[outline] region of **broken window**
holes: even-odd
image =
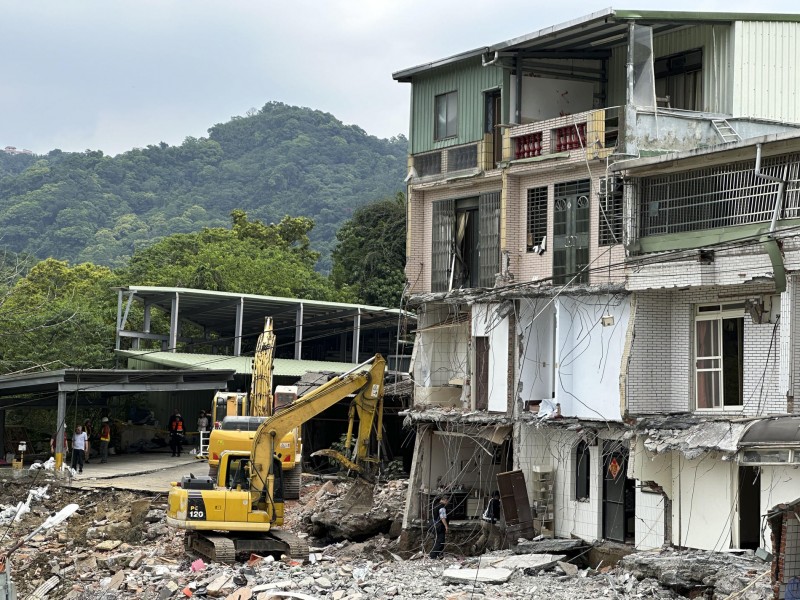
[[[695,319],[695,363],[696,409],[723,409],[727,407],[741,406],[743,402],[743,370],[744,310],[741,304],[721,305],[698,306]]]
[[[472,198],[439,201],[432,203],[432,239],[431,290],[435,292],[462,288],[493,287],[495,276],[499,269],[499,230],[500,192],[491,192]]]
[[[590,203],[589,198],[591,187],[590,179],[555,184],[554,189],[553,260],[553,283],[559,285],[588,283],[589,279],[587,267],[589,262],[589,235]]]
[[[545,185],[544,187],[531,188],[527,190],[527,251],[532,252],[546,247],[543,245],[547,232],[548,189]]]
[[[656,95],[659,99],[667,99],[668,107],[696,111],[702,110],[703,101],[702,86],[702,48],[688,51],[656,59],[654,64]]]
[[[575,500],[587,500],[590,496],[590,453],[588,444],[584,441],[580,441],[575,447]]]
[[[448,93],[439,95],[435,97],[435,118],[434,135],[435,141],[457,136],[457,92],[453,91]]]

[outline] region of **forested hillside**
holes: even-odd
[[[394,196],[403,186],[407,148],[404,136],[385,141],[368,135],[357,126],[346,126],[328,113],[271,102],[255,113],[210,127],[208,138],[187,138],[181,146],[153,145],[111,157],[100,152],[70,153],[55,150],[42,157],[0,154],[0,246],[16,252],[116,267],[125,266],[135,251],[171,234],[196,232],[206,227],[228,227],[233,209],[243,209],[252,219],[278,223],[287,215],[311,217],[316,225],[309,235],[313,247],[323,255],[317,268],[327,272],[337,229],[357,208],[375,200]]]

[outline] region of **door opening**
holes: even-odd
[[[603,537],[609,540],[633,544],[635,540],[635,480],[627,478],[628,449],[622,442],[605,440],[603,444],[603,484],[602,521]]]
[[[738,490],[739,498],[738,506],[739,518],[739,549],[756,549],[760,546],[761,526],[760,503],[760,468],[751,466],[739,466]]]

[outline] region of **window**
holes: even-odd
[[[584,441],[580,441],[575,448],[575,500],[587,500],[590,496],[590,453],[588,444]]]
[[[622,180],[618,178],[612,177],[600,180],[600,211],[598,225],[598,246],[608,246],[622,243],[623,207],[623,194],[624,190]]]
[[[575,284],[585,284],[589,282],[589,275],[587,267],[589,262],[589,229],[590,203],[589,199],[591,184],[589,179],[556,184],[554,188],[553,259],[553,283],[558,285]]]
[[[656,59],[654,63],[656,95],[659,98],[669,98],[669,106],[673,108],[700,111],[703,105],[702,90],[702,49],[695,49],[689,51]]]
[[[450,172],[478,167],[477,166],[478,150],[477,144],[465,146],[461,146],[447,150],[447,171]]]
[[[457,125],[457,92],[453,91],[445,94],[439,95],[435,97],[435,130],[434,134],[435,140],[440,140],[456,136],[458,132]]]
[[[431,175],[437,175],[441,173],[441,151],[432,153],[414,156],[414,167],[419,177],[423,177]]]
[[[743,352],[744,330],[744,305],[740,304],[698,306],[695,318],[695,359],[696,409],[720,409],[743,406]]]
[[[527,250],[530,252],[541,246],[543,240],[546,236],[547,232],[548,187],[544,187],[532,188],[527,190]]]
[[[432,203],[432,236],[431,291],[437,292],[463,288],[493,287],[500,264],[499,235],[500,192],[490,192],[471,198],[437,201]]]

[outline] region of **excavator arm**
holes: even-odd
[[[382,407],[384,376],[386,361],[381,355],[376,354],[373,358],[345,374],[335,377],[315,390],[303,396],[289,406],[265,420],[259,427],[254,436],[251,454],[252,459],[251,490],[258,492],[271,488],[273,461],[276,445],[284,435],[349,395],[356,393],[355,403],[365,406]]]
[[[252,378],[250,400],[250,415],[262,417],[272,415],[273,411],[272,381],[273,375],[273,363],[276,339],[273,329],[272,317],[266,317],[263,331],[257,341],[252,367]]]

